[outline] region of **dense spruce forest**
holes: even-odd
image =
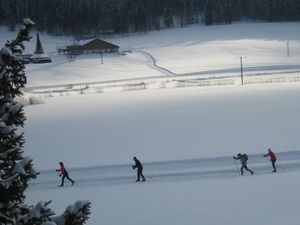
[[[222,24],[228,24],[237,21],[265,21],[269,22],[278,21],[300,21],[300,0],[0,0],[0,25],[8,26],[11,30],[15,29],[16,24],[26,17],[32,18],[37,24],[38,30],[47,32],[53,35],[65,35],[94,36],[100,34],[116,34],[132,32],[143,32],[168,28],[173,27],[183,27],[190,24],[203,24],[207,25]]]

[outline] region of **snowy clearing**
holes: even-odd
[[[37,168],[42,169],[38,180],[30,186],[27,194],[29,202],[35,202],[41,199],[52,200],[57,213],[62,212],[66,205],[79,199],[87,199],[92,201],[92,215],[87,224],[121,224],[128,225],[135,221],[142,221],[145,225],[162,224],[197,224],[202,223],[212,225],[226,224],[239,225],[242,220],[245,225],[262,224],[295,225],[299,219],[297,212],[299,199],[298,193],[299,185],[299,116],[300,110],[298,102],[300,90],[299,83],[275,84],[167,89],[80,95],[46,98],[44,104],[26,107],[27,122],[26,129],[26,152],[34,158]],[[250,154],[249,167],[255,171],[254,175],[239,176],[232,158],[237,152],[246,152]],[[72,187],[66,180],[66,187],[59,189],[60,179],[54,170],[59,161],[64,161],[76,184]],[[144,162],[146,183],[135,183],[135,172],[129,167],[134,154]],[[279,172],[272,175],[270,162],[261,157],[270,146],[278,154]]]
[[[27,121],[24,129],[26,138],[25,153],[33,157],[36,168],[42,172],[28,189],[26,202],[33,204],[41,200],[53,200],[52,206],[59,215],[69,204],[82,199],[92,201],[92,216],[86,225],[111,224],[127,225],[138,222],[148,225],[172,224],[177,225],[219,225],[223,224],[238,225],[268,224],[277,225],[295,225],[299,223],[298,207],[300,199],[299,191],[300,159],[299,131],[300,97],[299,67],[300,54],[299,23],[257,23],[206,27],[198,26],[154,32],[144,35],[131,35],[124,37],[115,37],[108,40],[132,52],[125,55],[106,55],[102,66],[99,55],[80,56],[73,63],[55,52],[56,47],[73,41],[63,38],[56,38],[40,35],[44,48],[53,58],[53,64],[27,65],[28,87],[33,87],[34,96],[41,96],[43,104],[25,106]],[[249,168],[254,169],[255,175],[239,176],[232,157],[240,152],[249,154]],[[63,161],[76,183],[73,187],[66,180],[66,187],[58,188],[60,179],[55,172],[59,161]],[[147,183],[134,183],[136,174],[130,167],[134,155],[144,163]],[[278,155],[279,173],[271,174],[271,163],[262,157],[270,146]],[[201,79],[220,77],[230,82],[225,85],[201,86]],[[254,83],[241,86],[239,78],[240,70],[240,57],[244,58],[245,80]],[[102,91],[93,90],[85,91],[81,89],[86,83],[100,85]],[[0,41],[2,45],[12,34],[1,29]],[[146,88],[137,89],[134,85],[142,82]],[[28,45],[28,49],[34,51],[34,41]],[[287,42],[290,47],[290,57],[287,57]]]

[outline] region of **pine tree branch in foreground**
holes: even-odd
[[[17,133],[18,127],[23,127],[26,119],[24,114],[23,105],[17,102],[15,98],[22,95],[22,88],[24,88],[26,83],[25,69],[25,65],[21,55],[25,48],[23,42],[31,40],[29,33],[34,23],[29,19],[24,19],[23,24],[16,38],[12,41],[8,41],[0,51],[0,225],[83,225],[86,221],[90,213],[90,201],[79,201],[74,204],[69,206],[61,216],[57,217],[51,217],[55,214],[48,206],[52,201],[37,203],[35,207],[24,204],[25,197],[24,193],[28,186],[29,181],[37,178],[38,172],[34,169],[31,157],[24,157],[22,148],[25,142],[23,133]]]

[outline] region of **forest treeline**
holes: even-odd
[[[142,32],[173,27],[183,27],[190,24],[195,24],[199,23],[207,25],[222,24],[228,24],[237,21],[264,21],[268,22],[281,21],[300,21],[300,0],[0,0],[0,25],[4,25],[13,30],[18,23],[22,21],[23,18],[28,17],[36,21],[38,30],[47,32],[53,35],[65,35],[92,36],[100,34],[115,33]]]

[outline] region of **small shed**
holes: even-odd
[[[119,52],[119,46],[113,44],[97,38],[96,38],[92,40],[85,43],[86,44],[81,45],[81,50],[82,48],[83,53],[102,53],[100,52],[106,53],[110,53]]]
[[[48,56],[50,55],[43,53],[45,54],[35,54],[30,57],[30,61],[33,63],[51,63],[52,61],[52,59]]]

